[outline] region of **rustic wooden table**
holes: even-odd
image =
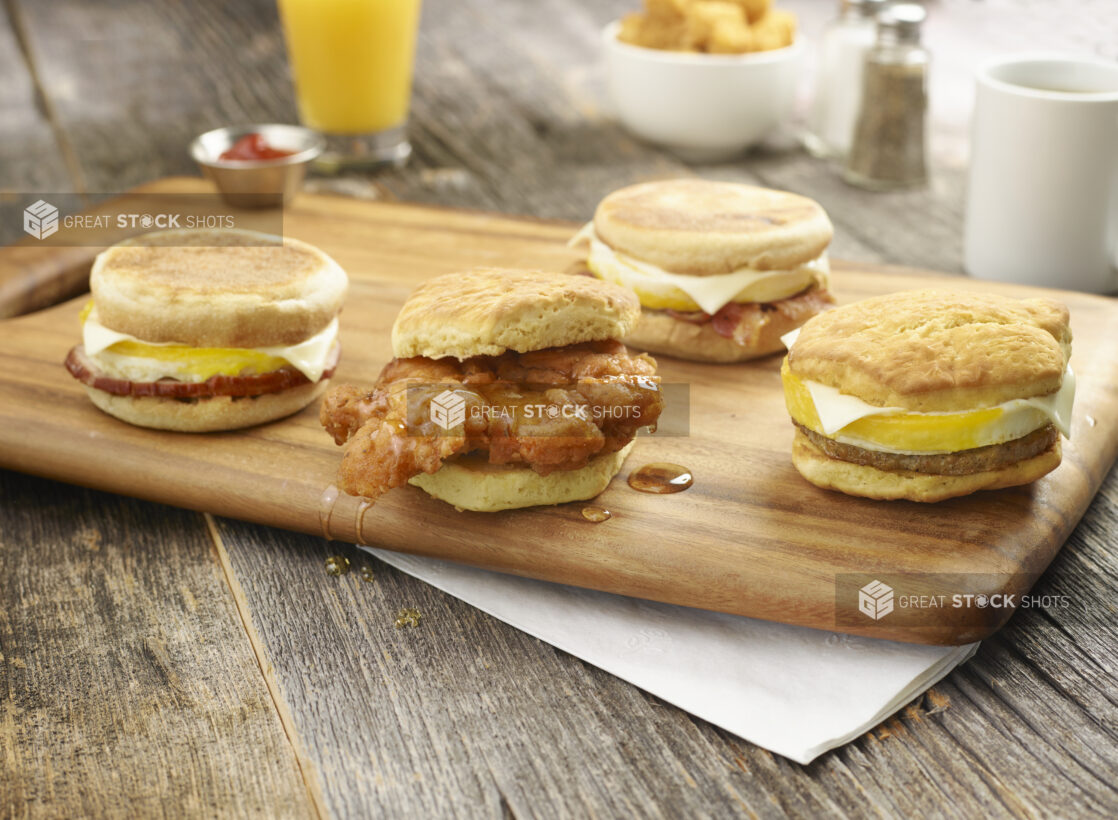
[[[970,662],[874,731],[804,767],[735,738],[425,585],[339,544],[0,471],[0,817],[148,816],[821,816],[1118,816],[1118,634],[1116,630],[1118,475],[1114,471],[1037,589],[1090,602],[1071,611],[1023,611]],[[411,126],[415,155],[408,167],[376,176],[313,180],[313,187],[350,194],[581,220],[611,188],[650,177],[693,173],[790,189],[818,198],[836,223],[835,256],[959,272],[970,68],[985,52],[1042,47],[1081,48],[1114,58],[1118,27],[1113,1],[935,4],[926,37],[936,57],[933,88],[935,178],[927,191],[882,195],[852,190],[783,135],[739,162],[696,169],[627,136],[604,112],[596,32],[636,0],[428,0],[424,13]],[[296,119],[273,1],[5,0],[0,20],[0,190],[106,193],[172,173],[193,172],[184,148],[194,134],[222,124]],[[787,0],[810,35],[831,15],[833,3]],[[338,552],[376,573],[328,576],[323,559]],[[393,629],[394,614],[405,605],[423,610],[420,628]]]

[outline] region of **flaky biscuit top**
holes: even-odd
[[[395,357],[464,358],[482,355],[499,355],[507,351],[525,352],[592,341],[623,338],[632,330],[640,316],[640,306],[635,294],[625,288],[588,277],[552,272],[482,267],[429,279],[415,290],[402,307],[391,332]]]
[[[809,320],[802,328],[789,353],[788,364],[795,376],[827,385],[878,407],[897,407],[920,412],[950,412],[995,405],[1015,399],[1049,395],[1059,390],[1072,351],[1068,309],[1058,301],[1036,298],[1019,300],[990,294],[925,290],[889,294],[827,311]]]

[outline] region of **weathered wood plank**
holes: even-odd
[[[317,815],[217,562],[201,516],[0,471],[0,624],[0,817],[255,816],[313,817]],[[0,31],[0,184],[5,190],[47,192],[81,189],[81,180],[70,177],[21,51],[16,35],[24,21],[10,17]],[[35,248],[4,256],[7,264],[31,264]],[[20,225],[0,226],[2,242],[16,238]],[[7,16],[23,11],[13,2],[2,7]]]
[[[0,817],[258,816],[313,817],[317,814],[239,618],[200,515],[0,471],[0,616]]]
[[[17,5],[26,23],[29,43],[39,59],[41,84],[58,113],[60,124],[71,142],[90,193],[115,193],[169,173],[198,173],[187,153],[190,140],[200,132],[222,125],[249,122],[295,121],[294,105],[274,1],[260,0],[233,3],[145,2],[138,0],[64,3],[64,14],[58,4],[9,0]]]
[[[288,702],[332,813],[343,816],[385,813],[490,814],[505,805],[517,816],[546,817],[579,814],[642,816],[717,816],[745,811],[760,816],[1014,816],[1072,813],[1068,805],[1101,817],[1118,810],[1113,774],[1118,764],[1113,724],[1103,711],[1095,718],[1074,705],[1077,700],[1102,708],[1114,695],[1114,676],[1071,675],[1057,688],[1047,682],[1083,660],[1075,635],[1084,625],[1070,625],[1068,636],[1053,636],[1040,612],[1017,614],[1013,626],[932,692],[856,742],[806,767],[775,757],[603,673],[341,544],[219,519],[222,541],[262,642],[275,665],[277,688]],[[340,579],[326,575],[323,560],[330,554],[348,555],[354,570]],[[397,610],[416,605],[425,616],[417,629],[394,629]],[[1026,657],[1014,649],[1027,634],[1044,641],[1042,654]],[[362,565],[375,567],[376,582],[361,581]]]
[[[1006,631],[921,703],[855,743],[803,768],[745,744],[385,567],[370,589],[352,575],[330,579],[321,570],[322,556],[340,549],[314,540],[221,521],[228,559],[302,742],[316,764],[310,775],[338,816],[387,811],[546,816],[574,813],[674,815],[1003,816],[1114,816],[1116,676],[1114,532],[1118,526],[1118,476],[1113,474],[1037,590],[1075,592],[1094,605],[1080,612],[1019,613]],[[819,198],[836,222],[836,256],[958,270],[963,189],[956,155],[927,192],[879,196],[849,190],[829,169],[779,145],[728,165],[694,169],[634,140],[608,121],[595,59],[597,27],[637,1],[531,3],[427,0],[411,131],[417,158],[406,170],[316,183],[343,192],[377,196],[385,185],[400,199],[581,219],[607,190],[644,178],[694,172],[791,188]],[[114,191],[157,176],[192,170],[184,148],[194,134],[215,124],[294,117],[272,0],[240,3],[129,2],[23,3],[51,96],[92,190]],[[1031,0],[1006,10],[959,2],[937,3],[928,37],[935,56],[933,82],[954,70],[955,89],[962,88],[961,57],[985,49],[1079,47],[1114,58],[1116,19],[1107,0],[1074,4]],[[66,180],[48,130],[11,125],[34,109],[3,62],[0,187],[39,183],[44,191]],[[25,498],[28,539],[60,526],[54,518],[92,521],[87,492],[41,482],[49,499]],[[195,520],[153,505],[143,505],[146,524],[177,552],[180,527],[197,539]],[[962,145],[963,97],[933,97],[933,105],[957,118],[940,130]],[[51,612],[53,597],[8,580],[6,599]],[[811,0],[782,0],[799,12],[810,34],[834,9]],[[397,632],[390,626],[397,607],[414,603],[428,616],[421,628]],[[95,495],[113,528],[125,527],[131,503]],[[123,632],[109,654],[133,658],[128,641],[137,632]],[[175,575],[164,574],[150,596],[173,595]],[[191,755],[208,759],[213,749],[199,739]],[[14,52],[0,41],[0,61]]]
[[[0,4],[0,91],[0,196],[7,193],[73,191],[74,181],[69,177],[50,123],[43,110],[43,100],[40,96],[19,35],[22,30],[17,10],[10,3]],[[23,236],[22,224],[0,224],[0,245],[5,245]]]

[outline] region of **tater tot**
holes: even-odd
[[[732,54],[743,53],[754,50],[754,41],[751,28],[744,22],[728,21],[718,21],[713,27],[710,40],[706,49],[711,53],[723,53]]]
[[[622,20],[618,38],[622,42],[641,47],[664,50],[685,50],[685,24],[682,18],[670,19],[651,18],[637,13],[628,15]]]
[[[707,51],[713,38],[715,26],[721,26],[745,25],[744,14],[739,6],[734,3],[721,0],[703,0],[694,3],[688,8],[686,16],[687,48],[698,51]]]
[[[734,0],[738,5],[742,6],[744,12],[750,23],[752,24],[764,17],[769,11],[772,5],[772,0]]]
[[[770,50],[787,47],[793,43],[797,24],[795,15],[789,12],[776,9],[772,9],[751,27],[756,50]]]
[[[645,0],[644,5],[648,17],[664,20],[676,20],[684,15],[686,8],[693,0]]]

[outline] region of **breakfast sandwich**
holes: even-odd
[[[811,199],[782,191],[696,179],[678,179],[634,185],[609,194],[599,205],[593,219],[570,242],[575,246],[587,243],[587,267],[597,277],[632,289],[642,304],[642,318],[625,342],[639,349],[697,361],[737,362],[783,350],[780,337],[834,303],[828,290],[829,272],[826,250],[834,231],[824,210]]]
[[[636,297],[626,289],[585,277],[535,271],[480,268],[430,279],[418,287],[403,306],[392,330],[393,357],[370,390],[347,385],[332,388],[321,406],[320,420],[338,444],[346,445],[337,478],[339,489],[374,500],[390,489],[409,483],[461,509],[491,511],[588,499],[600,494],[619,470],[639,428],[656,424],[662,404],[655,362],[645,354],[632,355],[618,339],[630,332],[640,314]]]
[[[1056,468],[1061,460],[1060,435],[1069,436],[1076,379],[1069,365],[1071,337],[1067,307],[1049,299],[1013,299],[994,295],[927,290],[891,294],[836,308],[808,321],[793,338],[781,372],[786,404],[794,425],[793,463],[813,485],[862,497],[934,502],[982,490],[1028,484]]]
[[[125,240],[98,255],[89,277],[92,297],[82,314],[82,342],[71,350],[64,364],[99,409],[128,423],[157,429],[196,432],[236,429],[284,417],[305,407],[323,393],[339,359],[338,317],[348,287],[346,273],[323,251],[298,240],[232,229],[160,231]]]

